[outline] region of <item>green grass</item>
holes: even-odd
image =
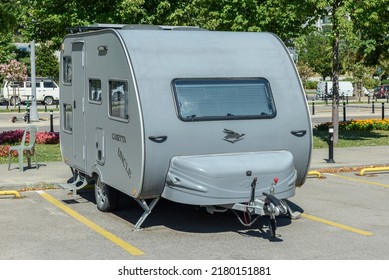
[[[36,144],[36,149],[37,159],[38,163],[54,161],[61,161],[62,159],[60,151],[60,147],[59,144]],[[0,157],[0,164],[8,164],[8,157]],[[18,161],[17,157],[13,157],[11,162],[13,163],[17,163]],[[26,157],[23,158],[26,160]]]
[[[384,146],[389,145],[389,131],[385,131],[377,130],[369,131],[349,130],[347,131],[339,131],[339,139],[338,143],[335,147],[349,147],[372,146]],[[317,131],[315,128],[313,131],[313,148],[328,148],[328,131]]]

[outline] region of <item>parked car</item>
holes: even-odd
[[[383,84],[385,85],[381,85],[374,88],[374,97],[379,98],[388,98],[389,96],[389,84]]]
[[[12,106],[19,103],[25,103],[32,100],[31,78],[27,78],[29,79],[25,81],[5,81],[2,89],[0,98],[5,101],[9,102]],[[59,87],[52,79],[48,78],[36,78],[36,101],[44,104],[51,105],[59,101]]]

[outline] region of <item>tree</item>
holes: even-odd
[[[307,63],[303,62],[300,61],[297,66],[298,71],[305,90],[306,88],[306,84],[308,80],[314,73],[314,71]]]
[[[54,45],[59,47],[63,37],[67,32],[66,28],[87,25],[95,23],[124,23],[135,24],[142,23],[162,25],[196,25],[211,30],[256,31],[268,31],[279,35],[284,42],[288,43],[294,38],[311,29],[311,23],[316,19],[311,15],[315,15],[318,9],[315,0],[266,0],[262,1],[254,0],[224,0],[220,1],[198,0],[179,0],[175,1],[161,0],[102,0],[98,1],[92,0],[47,0],[43,1],[29,0],[19,0],[29,7],[22,17],[23,27],[20,32],[29,40],[35,39],[39,42],[53,41]]]
[[[378,66],[380,68],[379,79],[381,82],[385,77],[388,78],[389,76],[389,58],[387,58],[385,59],[383,55],[379,60],[378,63],[379,63]]]
[[[304,33],[308,33],[312,28],[311,23],[315,21],[315,15],[319,9],[314,0],[266,0],[262,1],[252,0],[226,0],[220,1],[198,0],[177,2],[187,2],[187,4],[178,7],[167,17],[173,24],[192,25],[196,25],[209,30],[236,31],[265,31],[272,32],[278,35],[282,40],[288,44],[295,38]]]
[[[355,63],[360,62],[365,64],[369,62],[368,58],[379,53],[382,46],[387,46],[388,27],[388,23],[385,19],[385,17],[381,18],[377,17],[378,13],[382,13],[383,15],[387,15],[389,3],[389,0],[322,0],[321,3],[328,7],[329,14],[331,17],[331,26],[330,37],[332,41],[332,72],[333,88],[332,123],[334,127],[334,144],[336,145],[338,141],[338,136],[339,116],[338,112],[339,98],[339,88],[338,84],[339,78],[339,48],[340,42],[345,41],[350,46],[358,51],[356,56]],[[378,44],[379,48],[373,47],[372,42]],[[371,22],[378,25],[372,27]],[[380,20],[385,22],[384,24]]]
[[[84,26],[96,23],[123,23],[123,21],[129,18],[133,21],[128,23],[137,23],[141,21],[141,17],[136,17],[136,14],[143,15],[141,7],[145,1],[143,0],[102,0],[98,1],[92,0],[47,0],[43,1],[29,0],[23,0],[30,8],[25,12],[21,19],[23,26],[21,30],[22,35],[29,41],[33,39],[39,42],[44,42],[51,41],[54,48],[59,49],[61,43],[64,36],[69,32],[68,28],[80,26]],[[133,16],[129,16],[129,12]]]
[[[13,59],[6,63],[0,64],[0,77],[9,81],[14,81],[18,82],[27,80],[27,69],[25,65],[14,59]],[[17,100],[16,95],[16,90],[14,86],[13,89],[13,103],[15,107],[16,105],[15,99],[16,100]],[[11,104],[11,97],[8,102]],[[8,95],[9,97],[9,92]]]
[[[358,54],[358,58],[368,65],[377,65],[379,59],[383,56],[389,57],[389,42],[388,38],[389,34],[389,20],[388,22],[389,14],[389,0],[366,0],[352,1],[350,0],[346,2],[350,13],[350,19],[353,23],[353,32],[357,40]]]
[[[2,0],[0,3],[0,26],[1,26],[0,30],[0,34],[6,34],[13,30],[13,29],[17,24],[17,19],[14,13],[15,9],[15,1],[6,0]]]
[[[306,64],[313,69],[316,73],[320,74],[324,81],[328,76],[332,76],[332,60],[331,62],[332,53],[330,37],[323,32],[317,31],[302,37],[296,42],[299,55],[299,59],[301,62]]]
[[[14,44],[12,42],[12,35],[9,33],[0,36],[0,63],[6,63],[15,58],[16,58],[16,48]]]
[[[54,54],[52,49],[47,45],[41,45],[41,46],[37,48],[36,57],[36,75],[40,77],[50,77],[56,80],[60,79],[59,78],[59,63],[58,59]]]

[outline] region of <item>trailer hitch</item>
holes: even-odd
[[[270,216],[269,224],[269,228],[271,236],[275,238],[277,226],[276,217],[281,214],[286,214],[288,210],[287,205],[283,201],[278,199],[274,196],[275,192],[275,187],[278,183],[278,179],[279,178],[275,177],[271,185],[270,190],[270,194],[264,192],[263,195],[265,196],[264,205],[263,207],[266,214]],[[254,205],[255,197],[255,192],[257,180],[257,177],[255,177],[252,182],[251,185],[252,188],[250,201],[250,205]]]
[[[269,230],[272,237],[275,237],[276,235],[277,224],[276,217],[277,216],[281,214],[286,214],[288,210],[288,208],[286,204],[281,200],[277,199],[274,195],[265,193],[262,194],[265,196],[264,205],[264,212],[270,216],[269,225]]]
[[[277,227],[276,216],[290,212],[292,212],[286,201],[279,199],[275,197],[275,187],[278,183],[278,179],[279,178],[275,177],[273,183],[272,182],[268,193],[263,192],[262,195],[265,197],[261,199],[255,198],[256,189],[258,178],[254,177],[251,183],[251,189],[250,198],[248,202],[244,204],[239,203],[235,203],[231,208],[233,212],[241,223],[245,226],[250,226],[256,222],[260,217],[265,216],[270,216],[269,225],[269,232],[272,237],[276,237],[276,231]],[[244,215],[244,219],[241,218],[234,210],[242,211]],[[256,216],[254,220],[252,216]]]

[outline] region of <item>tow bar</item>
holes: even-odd
[[[270,188],[270,194],[266,193],[261,193],[265,196],[264,205],[264,210],[266,214],[270,216],[269,225],[269,230],[272,237],[275,237],[276,233],[277,225],[276,216],[287,213],[287,206],[281,200],[277,199],[274,195],[275,191],[274,188],[277,184],[278,183],[278,179],[279,178],[275,177],[272,184]]]
[[[251,190],[250,201],[245,205],[237,203],[231,209],[239,210],[244,212],[244,222],[240,217],[235,211],[233,212],[237,217],[242,224],[246,226],[250,226],[262,216],[269,216],[269,232],[272,237],[276,237],[276,231],[277,227],[276,216],[283,214],[287,214],[290,209],[284,201],[279,199],[274,196],[275,192],[274,189],[278,182],[278,178],[275,176],[274,181],[271,185],[270,189],[270,193],[262,193],[265,198],[261,200],[262,199],[255,199],[255,193],[257,181],[257,177],[255,177],[251,184]],[[252,215],[256,215],[255,214],[259,215],[254,219],[252,219]],[[245,216],[248,214],[248,217]]]

